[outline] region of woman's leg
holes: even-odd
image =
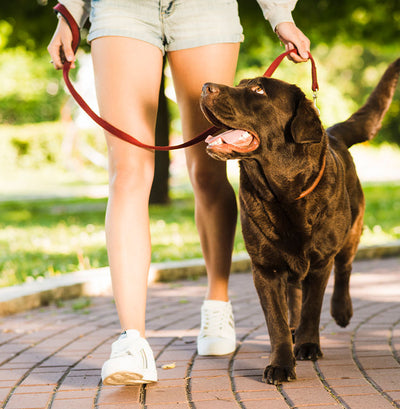
[[[206,144],[202,143],[193,147],[186,149],[186,157],[189,173],[195,196],[195,215],[208,275],[208,284],[207,299],[224,301],[228,301],[228,283],[235,230],[237,219],[237,208],[235,194],[227,179],[225,162],[221,162],[213,159],[206,153]],[[200,109],[199,102],[202,87],[205,82],[223,83],[227,85],[233,85],[239,49],[239,44],[233,43],[222,43],[170,52],[168,56],[182,120],[183,133],[186,140],[192,138],[209,127],[210,123],[206,120]]]
[[[109,160],[109,197],[106,216],[106,239],[115,301],[122,329],[137,329],[144,338],[145,326],[145,313],[148,272],[151,258],[148,206],[148,200],[153,178],[154,160],[153,152],[136,147],[111,135],[106,132]],[[92,54],[95,74],[97,95],[101,114],[103,118],[146,143],[153,144],[162,64],[162,53],[158,48],[145,42],[125,37],[101,37],[92,41]]]

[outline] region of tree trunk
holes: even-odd
[[[169,203],[169,172],[170,156],[168,151],[155,151],[155,173],[150,195],[150,204],[165,204]],[[155,140],[156,145],[169,145],[169,138],[170,118],[167,105],[167,100],[164,91],[164,69],[163,71],[159,95],[159,102],[156,125]],[[164,66],[165,64],[165,58],[164,60]]]

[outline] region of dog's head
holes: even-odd
[[[201,109],[210,122],[219,127],[227,129],[227,131],[219,135],[207,138],[208,145],[207,149],[209,154],[217,159],[224,160],[235,158],[241,159],[281,149],[286,144],[313,144],[321,142],[324,131],[317,112],[312,104],[298,87],[279,80],[261,77],[249,80],[243,80],[235,87],[209,83],[204,84],[200,101]]]

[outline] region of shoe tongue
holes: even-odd
[[[230,305],[230,301],[226,302],[225,301],[213,300],[205,300],[203,304],[203,306],[207,308],[208,309],[220,309],[226,307],[229,303]]]
[[[140,336],[140,332],[134,329],[129,329],[123,332],[122,332],[119,338],[120,339],[128,338],[133,339],[139,338]]]

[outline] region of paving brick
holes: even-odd
[[[57,372],[46,373],[42,373],[32,372],[27,377],[27,378],[20,384],[24,386],[27,385],[56,385],[57,383],[63,375],[63,373]]]
[[[190,406],[186,403],[178,403],[168,404],[162,403],[164,404],[158,405],[152,404],[146,405],[146,408],[149,409],[188,409],[189,407]],[[133,408],[129,407],[125,409],[135,409],[137,408]],[[140,409],[143,407],[141,406],[136,409]],[[113,409],[111,407],[107,409]],[[123,409],[119,407],[118,407],[118,409]],[[102,409],[102,408],[103,407],[99,408]]]
[[[231,390],[231,382],[229,376],[217,376],[215,377],[207,377],[195,378],[191,379],[191,387],[192,391],[200,392],[203,391],[212,391],[227,390]]]
[[[234,400],[220,400],[216,401],[202,401],[196,402],[196,409],[237,409],[238,405],[236,401]]]
[[[146,403],[150,404],[171,403],[181,403],[187,401],[185,389],[181,388],[165,388],[163,389],[151,389],[146,392]]]
[[[399,363],[391,356],[378,356],[370,357],[364,356],[362,357],[358,357],[360,363],[364,369],[364,370],[375,369],[373,370],[388,369],[397,369],[397,371],[400,367]]]
[[[54,390],[55,386],[53,385],[26,385],[28,386],[23,385],[19,385],[15,390],[14,393],[28,394],[41,393],[50,393]]]
[[[343,365],[339,367],[330,365],[326,366],[321,365],[320,367],[323,375],[327,380],[335,379],[352,378],[361,378],[362,375],[358,369],[353,365]]]
[[[191,373],[191,378],[207,377],[211,377],[224,376],[228,375],[228,370],[226,369],[205,369],[201,370],[192,370]]]
[[[193,365],[193,370],[199,370],[226,369],[230,366],[229,365],[230,358],[226,358],[216,357],[216,359],[210,358],[208,358],[196,359]]]
[[[332,405],[336,403],[332,396],[324,389],[322,385],[317,389],[295,389],[285,390],[290,399],[294,404],[294,406],[300,406],[325,405]]]
[[[392,370],[392,368],[388,369],[368,370],[367,373],[368,377],[378,384],[382,390],[400,390],[400,367]]]
[[[239,392],[239,399],[243,401],[250,400],[273,400],[280,399],[281,396],[279,392],[275,389],[269,389],[271,390],[253,391],[243,391]]]
[[[257,358],[254,358],[250,359],[236,359],[233,367],[234,371],[237,371],[251,369],[259,369],[260,372],[262,372],[267,364],[264,360]]]
[[[92,409],[94,400],[86,398],[81,398],[83,399],[55,399],[51,407],[51,409]]]
[[[158,369],[158,379],[160,380],[173,379],[180,379],[185,377],[187,369],[184,367],[174,367],[176,368],[166,370]]]
[[[9,409],[41,409],[45,408],[50,397],[48,393],[36,393],[34,394],[14,394],[8,402],[6,407]]]
[[[347,396],[343,398],[347,405],[353,409],[364,409],[368,408],[379,409],[393,409],[391,403],[381,396],[377,394],[375,395],[365,395]]]
[[[275,390],[275,386],[269,385],[262,381],[262,375],[258,376],[238,376],[234,377],[234,381],[235,387],[237,392],[246,391],[270,390]]]
[[[96,394],[97,391],[93,390],[75,390],[71,391],[57,391],[56,396],[57,400],[66,399],[87,398],[93,398],[97,395]]]
[[[283,400],[273,400],[275,401],[267,400],[249,400],[243,401],[243,405],[244,404],[246,409],[288,409],[288,406],[286,402],[282,399]],[[207,408],[210,409],[212,408]]]
[[[185,388],[188,382],[188,380],[183,378],[180,378],[176,379],[164,379],[160,380],[156,383],[151,383],[146,385],[146,389],[160,389],[172,387],[181,387]],[[111,388],[113,388],[112,385]]]
[[[343,406],[338,403],[334,403],[331,405],[315,405],[311,406],[305,405],[307,406],[300,406],[299,404],[298,408],[305,409],[328,409],[343,408]]]
[[[235,397],[233,395],[232,391],[228,390],[219,390],[215,391],[201,391],[200,392],[192,391],[191,396],[191,400],[194,402],[205,401],[205,400],[209,401],[230,400],[234,399]]]
[[[18,380],[22,378],[22,377],[26,372],[27,371],[23,369],[16,370],[18,369],[13,369],[15,370],[0,370],[0,381],[9,380],[7,381],[13,380],[17,381]]]
[[[139,402],[139,398],[141,386],[114,386],[114,387],[105,389],[104,387],[100,393],[98,401],[99,404],[114,404],[118,403]]]
[[[335,393],[343,397],[349,396],[364,395],[369,395],[374,394],[377,392],[372,386],[368,385],[363,385],[365,386],[349,386],[335,387],[334,390]]]
[[[16,382],[17,381],[8,380],[4,380],[6,381],[0,381],[0,388],[9,388],[7,387],[11,388],[11,387],[15,386]]]

